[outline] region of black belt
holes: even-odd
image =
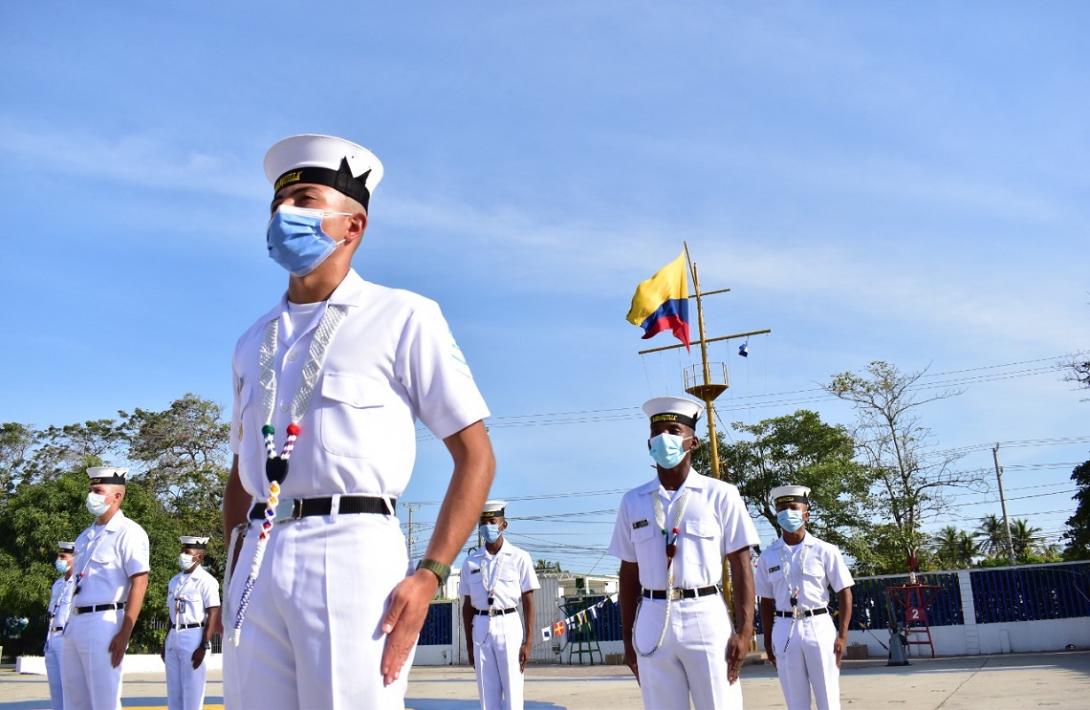
[[[822,608],[807,610],[799,610],[799,616],[804,617],[810,617],[830,613],[827,607]],[[781,618],[793,618],[794,614],[792,612],[788,612],[776,610],[774,615]]]
[[[475,614],[479,616],[491,616],[504,615],[516,612],[518,608],[512,607],[513,608],[499,609],[491,609],[486,610],[474,609]]]
[[[673,588],[673,599],[683,598],[688,599],[716,594],[721,592],[718,584],[705,587],[688,589]],[[667,590],[658,590],[644,589],[642,594],[645,598],[661,600],[667,599]]]
[[[385,498],[361,495],[357,496],[344,495],[339,498],[338,514],[387,514],[392,515],[396,513],[396,499],[389,499],[389,507]],[[320,498],[292,499],[292,512],[288,519],[295,519],[318,515],[331,515],[333,498],[328,496]],[[257,501],[250,510],[248,519],[255,520],[263,519],[266,503]]]
[[[193,622],[195,623],[184,624],[176,626],[171,626],[170,628],[178,630],[182,630],[203,627],[205,626],[204,622]]]
[[[126,602],[116,602],[114,603],[102,604],[96,605],[75,607],[74,611],[78,614],[92,613],[113,610],[122,610],[126,607]]]

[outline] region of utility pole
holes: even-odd
[[[419,504],[407,504],[405,506],[408,515],[407,528],[407,534],[406,539],[408,555],[411,561],[413,555],[413,549],[415,542],[413,515],[414,511],[419,508]]]
[[[1002,470],[998,456],[999,444],[998,441],[993,449],[993,459],[997,479],[1008,550],[1008,557],[1011,565],[1015,565],[1016,562],[1010,525],[1007,510],[1003,485]]]

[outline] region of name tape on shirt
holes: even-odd
[[[638,529],[646,527],[650,524],[647,519],[642,519],[644,520],[637,521],[632,524],[633,529]]]
[[[775,566],[771,567],[768,569],[769,574],[778,571],[782,568],[778,565]]]

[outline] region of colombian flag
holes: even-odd
[[[639,284],[632,299],[631,307],[626,319],[631,323],[644,329],[643,339],[649,338],[665,330],[670,330],[689,350],[688,287],[687,259],[684,250],[679,256],[648,279]]]

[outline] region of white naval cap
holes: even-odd
[[[87,472],[91,484],[103,484],[126,485],[127,479],[128,469],[124,468],[103,466],[88,467]]]
[[[705,405],[700,402],[685,397],[669,396],[651,398],[642,407],[652,423],[665,421],[672,422],[678,422],[694,428]]]
[[[338,137],[316,134],[303,134],[284,138],[270,148],[264,159],[265,174],[274,188],[274,194],[286,186],[298,183],[313,183],[329,186],[358,201],[367,210],[372,192],[382,179],[384,172],[382,164],[372,152],[359,145]]]
[[[485,502],[480,518],[504,517],[507,502],[502,500],[489,500]]]
[[[209,537],[183,536],[179,536],[179,540],[182,546],[200,549],[206,548]]]
[[[799,502],[809,505],[809,495],[812,490],[808,487],[800,485],[783,485],[773,488],[770,492],[770,497],[773,504]]]
[[[57,544],[57,548],[59,552],[70,553],[74,553],[75,549],[75,541],[59,541]]]

